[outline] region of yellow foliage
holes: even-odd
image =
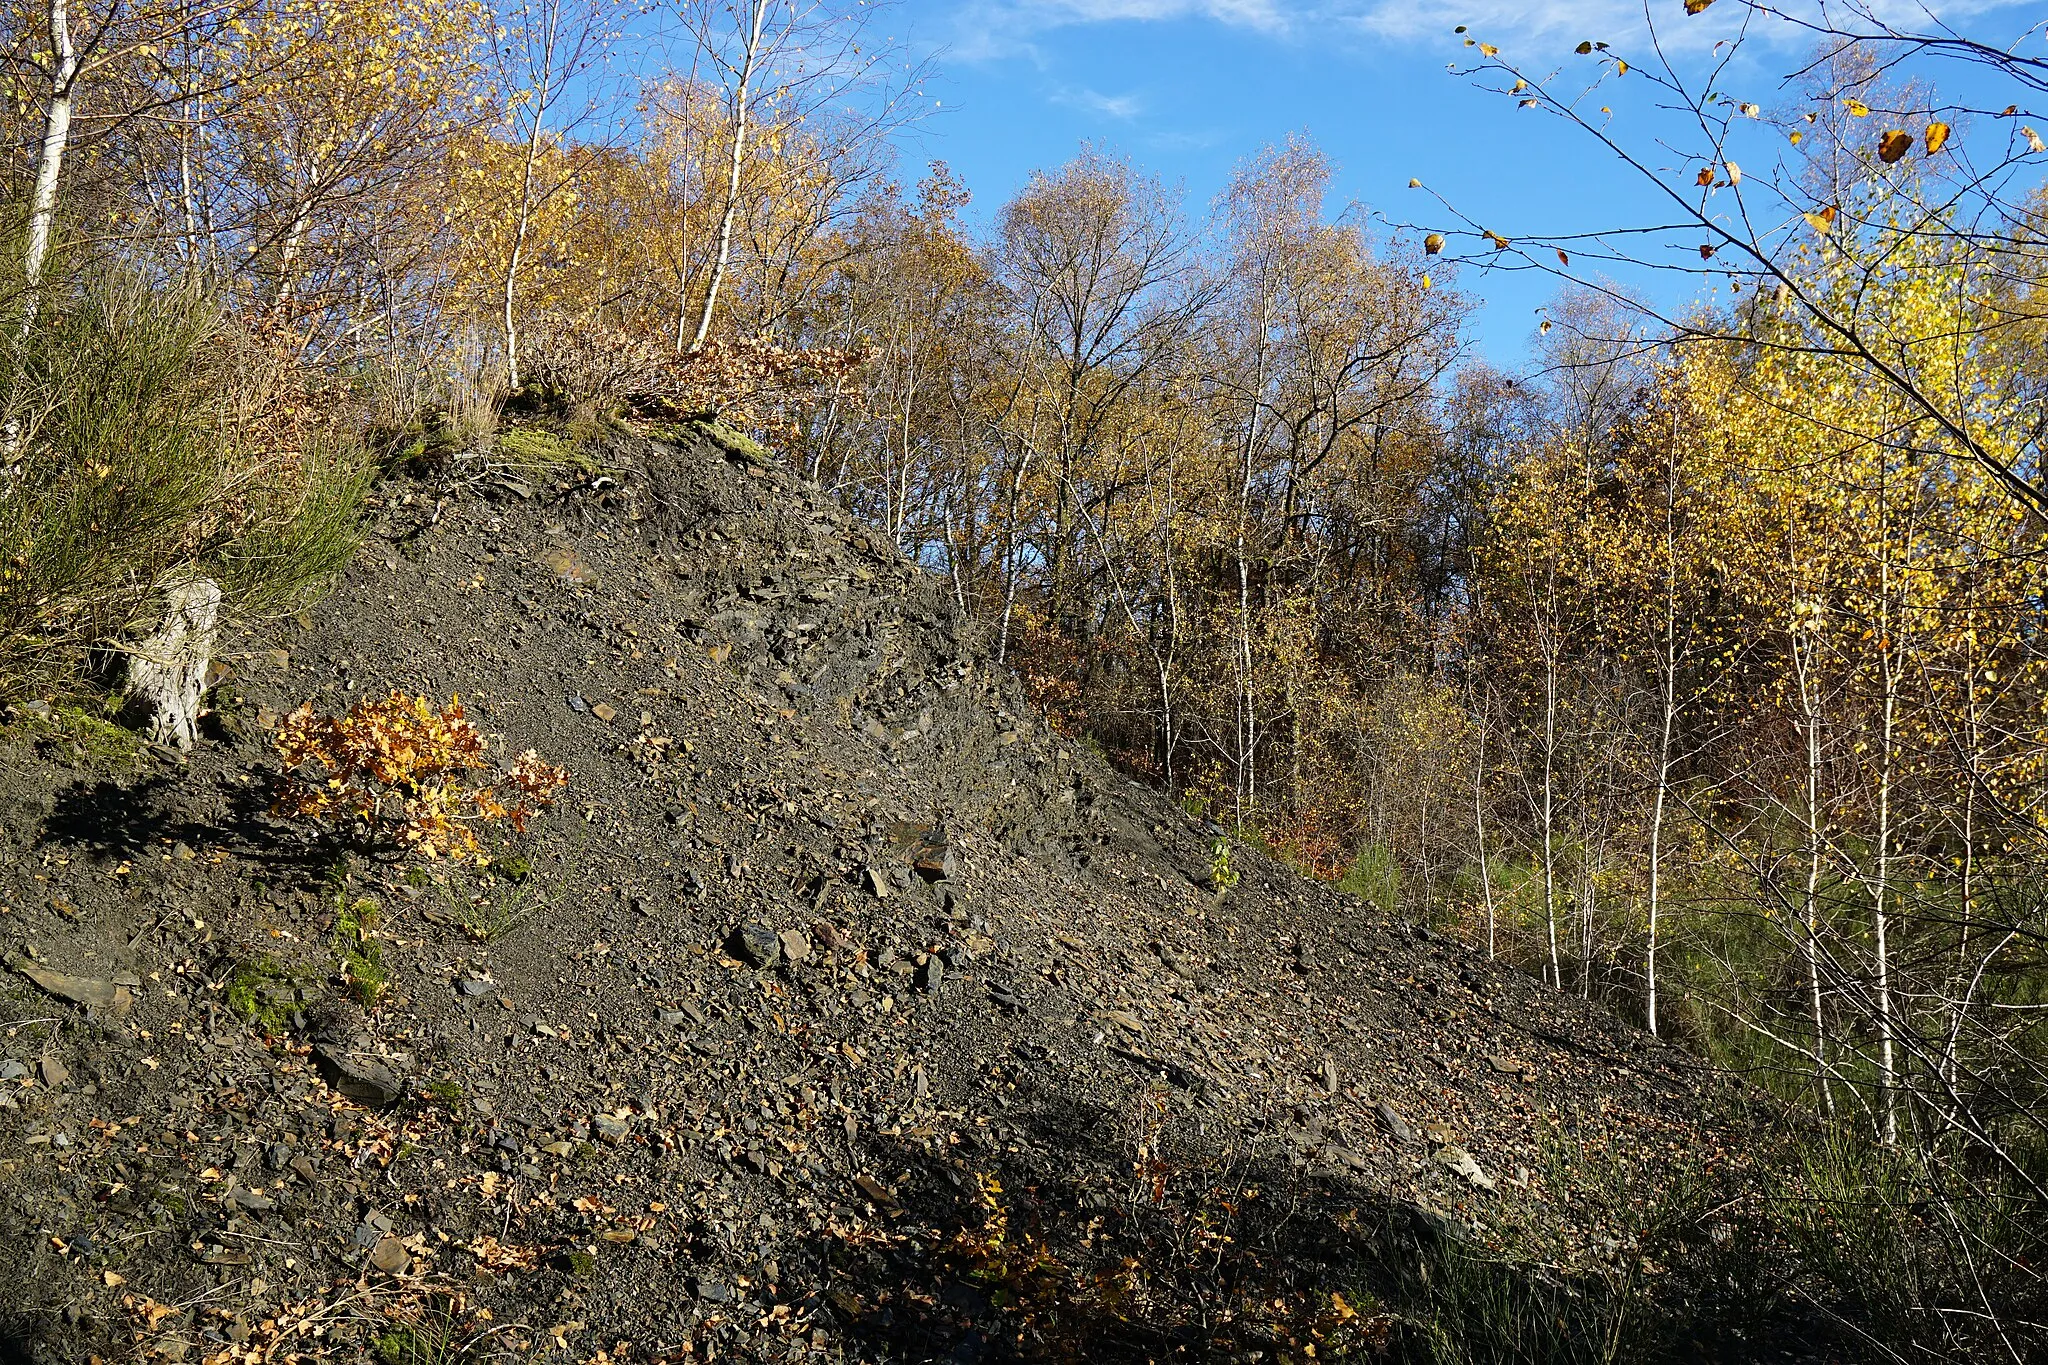
[[[273,743],[285,770],[272,813],[349,831],[362,841],[426,859],[485,859],[478,829],[498,820],[523,830],[529,816],[552,804],[567,782],[566,774],[529,750],[501,773],[486,758],[484,738],[467,718],[459,698],[437,708],[428,698],[394,691],[382,698],[364,698],[341,717],[317,716],[308,702],[285,718]]]

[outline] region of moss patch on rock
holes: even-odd
[[[758,464],[766,465],[772,462],[772,452],[765,446],[714,417],[698,417],[685,424],[687,430],[708,440],[730,455]]]

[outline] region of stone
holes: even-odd
[[[595,586],[600,580],[600,576],[584,557],[569,547],[557,545],[548,548],[539,555],[539,562],[566,583],[576,586]]]
[[[845,945],[847,941],[843,933],[834,925],[827,921],[819,921],[812,926],[811,934],[816,943],[828,951],[835,951]]]
[[[49,994],[94,1009],[104,1010],[118,1016],[126,1016],[133,1003],[133,996],[127,987],[108,981],[72,976],[31,962],[25,957],[9,956],[6,960],[8,966],[25,976]]]
[[[735,930],[728,945],[735,956],[752,966],[762,969],[771,967],[781,958],[782,946],[780,937],[772,928],[756,923],[745,923]]]
[[[1381,1125],[1397,1142],[1404,1144],[1413,1144],[1419,1139],[1414,1129],[1386,1101],[1379,1101],[1375,1107],[1375,1114]]]
[[[601,702],[591,707],[591,713],[602,722],[609,724],[616,720],[619,714],[617,710],[609,704]]]
[[[343,1096],[376,1108],[386,1107],[398,1100],[403,1092],[402,1082],[379,1061],[323,1042],[314,1046],[313,1053],[316,1065],[330,1086]]]
[[[1331,1094],[1335,1094],[1339,1088],[1339,1078],[1337,1064],[1334,1057],[1326,1055],[1323,1061],[1320,1074],[1325,1090]]]
[[[120,689],[124,699],[120,720],[152,742],[190,751],[198,742],[198,720],[217,634],[222,600],[222,590],[212,579],[197,575],[176,579],[162,587],[160,625],[146,638],[121,648],[126,661]]]
[[[386,1275],[397,1276],[404,1275],[411,1265],[411,1259],[402,1242],[391,1236],[384,1236],[378,1240],[369,1252],[369,1263],[372,1268]]]
[[[273,1210],[276,1206],[274,1201],[260,1192],[236,1183],[230,1191],[230,1199],[237,1207],[246,1211],[257,1212]]]
[[[693,1292],[699,1300],[711,1303],[728,1303],[734,1298],[733,1290],[723,1283],[703,1277],[694,1277],[691,1282]]]
[[[20,1080],[31,1076],[30,1068],[24,1063],[15,1058],[0,1059],[0,1082]]]
[[[931,956],[917,971],[917,987],[928,994],[936,994],[940,989],[944,976],[944,962],[937,956]]]
[[[1445,1144],[1433,1154],[1435,1160],[1460,1175],[1477,1188],[1493,1192],[1496,1188],[1496,1181],[1483,1170],[1469,1152],[1455,1144]]]
[[[810,938],[801,930],[791,929],[780,932],[779,940],[783,958],[792,965],[802,964],[811,957],[812,946]]]
[[[481,997],[494,988],[495,983],[488,978],[480,977],[465,977],[458,980],[458,990],[463,996],[472,998]]]
[[[1103,1017],[1134,1034],[1142,1034],[1145,1030],[1144,1022],[1132,1012],[1121,1010],[1108,1010]]]
[[[1433,1146],[1445,1146],[1457,1144],[1461,1139],[1457,1131],[1448,1125],[1436,1120],[1425,1120],[1421,1126],[1421,1135],[1426,1142]]]
[[[882,870],[869,865],[864,872],[864,881],[871,894],[878,900],[888,900],[892,893],[892,888],[889,880]]]
[[[50,1054],[46,1054],[39,1063],[40,1078],[45,1086],[54,1089],[65,1085],[70,1078],[70,1073],[61,1060]]]
[[[617,1142],[622,1141],[630,1134],[631,1124],[629,1120],[610,1114],[599,1113],[593,1118],[592,1125],[597,1134],[608,1141]]]

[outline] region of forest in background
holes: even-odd
[[[764,440],[950,584],[1056,724],[1213,822],[1399,915],[1436,924],[1736,1069],[1900,1159],[1945,1201],[1899,1217],[1946,1247],[1964,1300],[1981,1259],[2032,1278],[2048,1171],[2048,822],[2048,646],[2043,643],[2044,149],[2020,107],[1959,111],[1911,68],[1928,43],[1876,23],[1805,33],[1817,55],[1764,105],[1586,42],[1599,81],[1659,81],[1705,139],[1700,153],[1646,155],[1719,302],[1673,317],[1601,273],[1635,261],[1625,235],[1535,244],[1442,209],[1436,230],[1391,228],[1329,197],[1334,168],[1303,135],[1250,154],[1214,203],[1197,205],[1106,149],[1041,172],[976,228],[966,190],[942,163],[905,173],[923,71],[876,35],[870,10],[797,0],[679,0],[651,15],[562,0],[494,10],[472,0],[240,0],[77,6],[56,0],[9,9],[6,465],[0,510],[0,685],[46,689],[197,562],[252,612],[314,584],[348,553],[351,510],[372,469],[406,459],[476,478],[531,450],[501,427],[709,413]],[[1490,268],[1554,257],[1563,283],[1522,373],[1476,359],[1462,327]],[[1479,44],[1471,78],[1586,128],[1585,107]],[[1722,142],[1743,124],[1773,131],[1784,149],[1773,173],[1743,175]],[[2027,98],[2045,68],[1989,49],[1960,54]]]

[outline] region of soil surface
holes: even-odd
[[[1197,820],[1046,729],[990,655],[944,578],[903,560],[810,487],[731,443],[614,434],[604,473],[545,489],[511,479],[392,478],[379,488],[367,545],[337,592],[298,617],[227,640],[207,741],[188,756],[112,744],[30,704],[0,739],[0,1229],[15,1257],[0,1285],[0,1353],[28,1360],[1265,1360],[1401,1357],[1409,1337],[1389,1287],[1444,1241],[1482,1249],[1532,1227],[1571,1257],[1553,1275],[1640,1273],[1644,1256],[1612,1204],[1572,1197],[1560,1172],[1605,1162],[1629,1202],[1717,1168],[1716,1083],[1689,1059],[1596,1009],[1286,868]],[[485,871],[354,858],[270,813],[278,717],[305,701],[328,713],[391,688],[462,700],[480,727],[569,770],[568,793]],[[351,991],[347,952],[376,958],[382,992]]]

